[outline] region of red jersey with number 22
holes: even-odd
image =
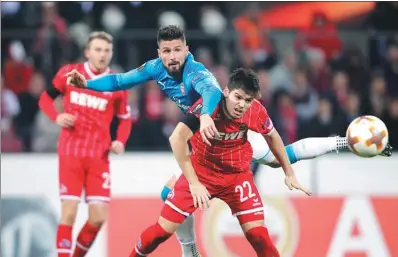
[[[198,171],[202,167],[221,173],[235,173],[250,172],[250,167],[253,151],[251,146],[247,139],[247,131],[250,130],[266,135],[272,131],[274,127],[265,107],[259,101],[255,100],[250,107],[241,118],[232,120],[227,118],[223,112],[223,99],[216,109],[212,116],[220,136],[214,139],[210,140],[211,146],[206,145],[202,139],[199,131],[194,134],[190,141],[192,148],[191,160],[194,168]],[[199,99],[189,110],[190,113],[194,114],[199,118],[202,107],[202,99]]]
[[[126,119],[130,118],[130,110],[126,100],[128,96],[127,91],[109,92],[98,92],[86,89],[77,88],[66,84],[66,79],[65,74],[74,69],[83,74],[86,79],[94,79],[107,74],[111,73],[109,68],[100,74],[94,74],[91,70],[87,62],[86,63],[70,64],[63,66],[58,72],[53,80],[53,86],[62,93],[64,98],[63,103],[64,113],[73,114],[76,118],[75,125],[71,128],[62,128],[58,145],[58,153],[65,155],[77,157],[103,157],[107,155],[111,144],[110,125],[115,114],[121,119]]]

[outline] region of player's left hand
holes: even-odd
[[[285,177],[285,183],[288,187],[291,190],[295,189],[299,190],[303,192],[309,196],[313,194],[307,189],[301,186],[297,180],[295,175],[290,175]]]
[[[197,208],[199,207],[201,209],[208,209],[209,207],[209,203],[211,196],[207,189],[204,185],[199,182],[193,184],[189,184],[190,191],[193,198],[194,203],[194,207]]]
[[[124,144],[121,142],[116,140],[114,141],[113,141],[111,145],[111,149],[110,149],[112,153],[119,154],[124,152],[125,150]]]
[[[200,132],[203,142],[210,146],[211,146],[209,139],[213,139],[220,136],[218,131],[214,123],[214,121],[211,117],[211,116],[207,114],[204,114],[200,116]]]

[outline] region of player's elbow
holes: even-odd
[[[46,91],[43,91],[40,96],[39,98],[38,105],[40,109],[44,109],[45,107],[48,103],[53,101],[53,100],[50,96]]]
[[[185,147],[187,143],[190,139],[193,133],[192,132],[188,126],[182,122],[180,122],[176,127],[173,132],[169,138],[169,142],[172,149],[175,149],[181,147]]]
[[[222,91],[217,86],[211,85],[203,88],[202,95],[204,97],[208,97],[213,99],[217,101],[221,100],[222,95]]]
[[[183,140],[180,134],[179,136],[178,133],[177,134],[175,130],[170,136],[169,138],[169,142],[172,149],[176,148],[174,147],[176,146]]]
[[[280,135],[276,129],[274,127],[269,133],[265,135],[265,138],[268,144],[272,144],[279,140],[282,141],[282,139]]]
[[[180,130],[176,129],[171,135],[169,138],[169,142],[172,149],[176,149],[180,147],[180,146],[184,146],[187,142],[187,141],[183,134],[178,131]]]

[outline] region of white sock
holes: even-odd
[[[198,251],[196,247],[195,237],[194,224],[194,215],[192,215],[187,217],[183,223],[177,228],[176,233],[177,238],[179,241],[181,245],[182,251],[182,257],[196,257],[200,256]]]
[[[306,138],[293,143],[291,146],[294,152],[296,159],[299,160],[311,159],[331,152],[337,152],[341,151],[348,150],[347,139],[344,137],[321,137],[317,138]]]

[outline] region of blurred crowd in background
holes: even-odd
[[[128,71],[148,60],[157,57],[156,32],[160,25],[175,24],[187,30],[187,40],[191,51],[215,76],[223,87],[227,84],[229,72],[238,67],[253,68],[257,72],[261,86],[261,101],[267,108],[286,145],[304,137],[325,137],[333,135],[344,136],[348,124],[359,115],[368,114],[380,117],[389,128],[391,145],[398,149],[398,4],[393,2],[377,3],[371,11],[344,23],[334,23],[323,11],[312,11],[310,24],[302,28],[284,29],[268,27],[266,19],[260,19],[262,12],[274,7],[279,3],[172,2],[2,2],[2,35],[1,118],[2,152],[42,152],[55,151],[60,128],[49,120],[38,108],[38,97],[44,89],[51,86],[52,79],[59,67],[67,63],[84,61],[83,51],[87,35],[93,30],[104,30],[115,36],[114,55],[111,67],[118,72]],[[164,96],[155,82],[151,81],[129,91],[129,102],[132,112],[134,123],[127,150],[169,150],[168,138],[181,117],[181,112],[175,104]],[[62,99],[56,99],[55,105],[62,112]],[[351,32],[362,37],[346,41]],[[116,119],[112,125],[113,134],[117,123]]]

